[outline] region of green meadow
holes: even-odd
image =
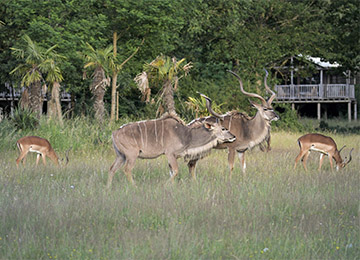
[[[110,132],[117,126],[100,127],[80,119],[61,128],[49,124],[31,133],[48,138],[61,158],[67,148],[72,146],[69,164],[58,169],[48,159],[48,165],[35,167],[35,154],[29,154],[26,166],[16,167],[15,160],[18,154],[15,144],[18,137],[29,133],[12,131],[8,125],[1,126],[0,167],[0,259],[360,259],[360,221],[359,217],[360,179],[360,136],[325,133],[333,137],[339,146],[347,145],[342,154],[347,156],[350,148],[354,147],[352,162],[342,171],[331,171],[328,160],[324,161],[322,171],[317,171],[320,154],[312,153],[308,161],[309,172],[305,172],[301,164],[293,171],[294,160],[299,151],[296,139],[304,133],[272,132],[272,150],[266,154],[257,149],[246,153],[247,172],[243,175],[237,160],[231,181],[228,177],[227,155],[225,151],[213,151],[210,156],[200,161],[197,166],[197,183],[192,180],[182,159],[178,159],[180,170],[179,178],[174,185],[168,183],[169,175],[168,165],[165,157],[149,160],[138,160],[133,171],[136,189],[128,183],[122,171],[116,173],[111,190],[105,188],[109,168],[115,158],[110,139]]]

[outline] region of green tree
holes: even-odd
[[[156,59],[149,63],[144,65],[144,72],[137,75],[135,80],[144,97],[147,102],[150,100],[151,88],[149,84],[149,79],[153,81],[153,82],[160,81],[162,88],[160,96],[162,100],[163,98],[165,109],[169,114],[177,114],[175,108],[174,95],[174,91],[177,89],[179,80],[182,77],[187,75],[189,71],[192,67],[191,63],[184,64],[185,60],[184,58],[178,61],[175,57],[171,58],[164,55],[159,55]]]
[[[10,72],[11,74],[16,73],[22,78],[21,82],[21,86],[25,86],[28,88],[23,92],[24,98],[22,98],[23,104],[24,107],[28,108],[39,116],[41,115],[42,111],[43,100],[42,85],[41,85],[44,81],[43,75],[47,73],[49,68],[47,64],[48,62],[48,58],[54,56],[54,50],[57,46],[55,45],[47,49],[40,46],[35,42],[34,43],[28,35],[24,35],[23,39],[27,45],[23,48],[11,48],[14,56],[22,62],[22,63],[15,68]],[[25,97],[28,93],[29,97],[28,104]]]

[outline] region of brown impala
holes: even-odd
[[[345,161],[342,160],[340,153],[344,146],[338,151],[335,141],[330,137],[322,135],[322,134],[313,133],[311,134],[307,134],[302,136],[298,139],[298,143],[300,148],[300,154],[296,157],[295,161],[294,170],[297,164],[300,159],[302,159],[303,165],[307,172],[306,162],[311,151],[315,151],[320,152],[320,159],[319,166],[318,170],[320,170],[323,162],[324,156],[325,155],[329,156],[329,160],[332,170],[333,168],[333,164],[332,159],[334,159],[336,163],[336,169],[344,168],[351,160],[352,158],[351,154],[353,150],[353,147],[349,154],[349,160],[345,156]]]
[[[41,155],[43,162],[43,164],[46,165],[46,156],[50,158],[56,165],[59,165],[60,160],[48,140],[45,139],[37,136],[27,136],[20,138],[16,143],[18,148],[20,152],[20,154],[16,160],[17,168],[22,160],[24,165],[25,163],[28,152],[36,152],[37,154],[36,165],[38,165]],[[66,152],[66,159],[68,163],[68,153],[71,148]]]
[[[268,75],[267,70],[264,82],[266,90],[272,94],[270,98],[267,101],[259,95],[254,93],[249,93],[244,90],[242,80],[235,72],[228,71],[238,78],[240,85],[240,89],[243,94],[249,97],[253,97],[261,100],[261,105],[251,101],[250,102],[258,111],[254,117],[249,117],[238,111],[233,111],[229,112],[224,115],[220,115],[214,112],[211,108],[211,99],[205,96],[207,103],[208,110],[213,116],[195,119],[187,125],[193,127],[200,123],[207,122],[217,122],[219,118],[223,119],[218,122],[224,127],[227,128],[230,132],[236,136],[236,141],[229,143],[218,144],[214,149],[228,149],[228,161],[230,173],[230,178],[234,167],[235,155],[237,152],[242,168],[243,172],[245,172],[246,166],[244,153],[248,150],[258,145],[262,146],[265,142],[269,142],[270,134],[270,122],[274,120],[278,120],[279,116],[274,111],[271,104],[276,95],[267,85],[267,77]],[[188,162],[189,171],[194,179],[196,178],[195,173],[195,169],[196,163],[199,158],[195,158]]]
[[[183,124],[181,120],[174,116],[166,115],[159,119],[153,120],[141,121],[127,124],[122,126],[112,134],[113,146],[117,156],[110,169],[108,178],[107,187],[111,186],[113,177],[116,171],[124,164],[124,171],[128,181],[134,184],[131,172],[137,158],[148,159],[152,159],[165,154],[168,160],[172,183],[178,172],[177,157],[183,157],[189,159],[200,156],[208,151],[220,143],[227,142],[231,142],[235,140],[235,136],[220,125],[216,123],[209,123],[205,122],[200,124],[196,127],[189,127]]]

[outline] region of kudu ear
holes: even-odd
[[[261,105],[249,99],[250,104],[256,108],[259,109],[261,108]]]
[[[206,122],[203,124],[206,129],[211,130],[213,129],[213,126],[210,124]]]

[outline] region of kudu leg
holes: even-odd
[[[245,175],[246,171],[246,167],[245,156],[245,152],[238,152],[238,155],[242,169],[242,170]]]
[[[195,168],[196,166],[197,160],[192,160],[188,162],[188,165],[189,173],[191,173],[192,178],[195,182],[196,180]]]
[[[170,171],[172,172],[172,176],[171,176],[170,180],[173,184],[175,181],[175,179],[178,174],[178,166],[176,158],[174,155],[169,154],[168,156],[167,154],[168,164],[169,162]]]
[[[134,167],[136,160],[137,156],[137,154],[135,158],[131,157],[132,158],[127,157],[127,159],[125,163],[124,172],[128,180],[132,185],[136,186],[132,176],[132,174],[131,172]]]
[[[125,158],[123,158],[120,156],[118,156],[115,160],[114,162],[110,168],[108,176],[107,184],[107,188],[110,188],[111,186],[112,180],[116,172],[123,164],[125,160]]]
[[[228,158],[229,172],[230,170],[229,176],[230,180],[231,180],[233,168],[234,168],[235,156],[235,150],[231,149],[229,149],[228,152]]]

